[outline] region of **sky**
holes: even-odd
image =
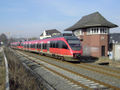
[[[56,29],[62,32],[64,32],[65,29],[73,25],[74,24],[84,16],[95,12],[97,11],[109,21],[120,26],[120,0],[0,0],[0,34],[3,33],[4,33],[10,37],[18,37],[16,38],[23,37],[39,37],[40,34],[45,30]],[[111,29],[110,32],[115,33],[120,33],[120,29],[119,27],[117,28]]]

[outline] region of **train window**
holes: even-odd
[[[35,49],[35,45],[34,43],[34,47]]]
[[[29,44],[27,44],[28,49],[29,48]]]
[[[31,44],[29,44],[29,48],[31,48]]]
[[[50,41],[50,48],[61,48],[68,49],[68,47],[65,43],[65,42],[58,40],[60,41]]]
[[[33,47],[34,49],[34,45],[33,43]]]
[[[42,49],[44,49],[44,43],[42,43]]]
[[[58,48],[62,48],[62,41],[58,41]]]
[[[47,44],[44,43],[43,45],[43,49],[47,49]]]
[[[65,43],[65,42],[62,41],[62,48],[64,49],[68,49],[68,47]]]
[[[50,41],[50,46],[52,49],[52,41]]]
[[[58,41],[57,42],[56,40],[55,45],[56,43],[55,48],[58,48]]]
[[[23,46],[23,43],[21,43],[21,46]]]
[[[41,44],[39,44],[39,48],[41,49]]]
[[[53,41],[53,48],[55,48],[55,41]]]
[[[38,48],[40,49],[41,48],[41,44],[38,44]]]
[[[52,41],[50,41],[50,48],[52,48]]]
[[[64,41],[58,41],[58,48],[61,48],[68,49],[68,47]]]
[[[33,45],[32,43],[32,47],[33,49]]]
[[[37,47],[36,45],[38,44],[34,44],[34,48],[38,48]]]
[[[72,49],[73,50],[80,50],[81,49],[80,40],[76,39],[74,40],[68,40],[68,43]]]
[[[45,49],[47,49],[47,44],[45,44]]]
[[[45,44],[43,42],[43,49],[45,49]]]
[[[34,48],[33,45],[32,43],[32,48]]]
[[[43,50],[44,48],[44,42],[43,44]]]
[[[28,48],[28,44],[26,44],[26,48]]]
[[[47,44],[45,44],[45,48],[43,49],[47,49]]]
[[[45,48],[45,43],[44,45],[44,50]]]
[[[39,44],[37,44],[37,48],[39,49]]]

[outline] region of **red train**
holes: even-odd
[[[73,36],[61,36],[59,37],[55,37],[39,40],[29,41],[19,42],[15,42],[11,43],[11,47],[14,48],[20,49],[28,51],[37,52],[41,54],[42,55],[49,55],[56,58],[63,60],[73,61],[75,60],[79,60],[79,59],[83,52],[82,47],[80,43],[80,41],[77,37]]]

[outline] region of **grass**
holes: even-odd
[[[5,67],[3,55],[0,51],[0,90],[5,90]]]
[[[42,82],[40,85],[37,81],[37,78],[36,78],[29,73],[31,72],[28,72],[22,64],[14,54],[13,52],[8,49],[5,49],[5,52],[8,60],[9,66],[9,72],[10,76],[9,74],[10,78],[10,90],[46,90],[44,86],[43,87]]]

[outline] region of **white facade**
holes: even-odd
[[[60,33],[54,33],[51,35],[47,35],[46,31],[44,31],[42,36],[40,36],[40,39],[48,38],[56,35],[60,35]]]
[[[40,36],[40,40],[41,39],[47,38],[52,36],[51,35],[47,35],[45,30],[43,33],[43,36]]]
[[[120,61],[120,54],[119,56],[120,52],[120,44],[114,44],[113,47],[113,59],[117,61]]]

